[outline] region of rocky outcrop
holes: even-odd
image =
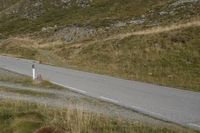
[[[97,32],[96,29],[87,27],[71,26],[66,27],[64,28],[60,28],[55,25],[54,27],[44,27],[41,29],[41,33],[39,34],[42,34],[44,37],[46,33],[47,39],[49,41],[54,41],[61,40],[67,43],[68,42],[74,42],[86,40],[91,39],[91,38],[96,36]]]
[[[12,16],[18,15],[22,18],[31,19],[35,19],[42,15],[43,14],[47,12],[48,12],[49,8],[62,8],[64,9],[69,8],[73,6],[75,6],[79,7],[84,8],[90,5],[92,1],[93,0],[18,0],[14,5],[10,4],[10,7],[8,7],[4,10],[0,12],[7,15],[14,15]],[[5,8],[8,4],[4,4],[5,6],[1,5],[0,8],[1,9]],[[7,3],[10,3],[8,0]],[[48,5],[48,6],[45,5],[49,4]]]
[[[72,6],[76,6],[84,8],[85,7],[89,6],[92,1],[93,0],[54,0],[56,1],[52,1],[50,2],[52,6],[54,6],[64,8],[68,8]]]
[[[177,0],[177,1],[171,4],[171,6],[177,6],[182,5],[186,3],[193,3],[200,2],[200,0]]]
[[[2,11],[1,14],[6,14],[8,16],[16,16],[16,15],[21,17],[22,18],[34,19],[42,15],[45,11],[43,3],[43,0],[21,0],[19,1],[15,4]]]

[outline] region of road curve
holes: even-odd
[[[146,114],[165,120],[177,123],[185,126],[189,126],[200,130],[200,93],[182,90],[150,84],[139,82],[127,80],[101,75],[63,68],[46,65],[40,64],[36,62],[29,60],[13,58],[12,57],[0,56],[0,68],[2,68],[30,76],[32,75],[32,64],[35,64],[37,74],[41,74],[44,79],[63,86],[75,91],[97,98],[127,107]]]

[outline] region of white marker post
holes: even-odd
[[[35,80],[36,78],[36,72],[35,67],[36,66],[32,65],[32,79]]]

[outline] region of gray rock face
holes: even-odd
[[[92,0],[22,0],[18,2],[15,5],[11,6],[3,11],[4,14],[9,15],[14,15],[12,16],[18,15],[22,18],[31,19],[35,19],[42,15],[43,14],[47,12],[48,12],[49,8],[48,10],[49,7],[54,8],[60,8],[65,9],[69,8],[73,6],[77,7],[84,8],[91,5]],[[48,9],[46,6],[47,2],[48,4]],[[1,5],[0,8],[0,9],[4,7]],[[1,4],[1,1],[0,3]]]
[[[169,14],[168,13],[168,12],[162,11],[158,13],[162,16],[163,15]]]
[[[171,6],[177,6],[187,3],[193,3],[200,2],[200,0],[177,0],[177,1],[171,4]]]
[[[123,27],[127,25],[126,22],[122,22],[120,21],[118,22],[112,26],[116,27]]]
[[[57,7],[68,8],[74,5],[75,6],[82,7],[83,8],[89,6],[92,1],[93,0],[55,0],[57,1],[52,1],[51,3],[52,5]]]
[[[22,0],[20,1],[14,5],[9,8],[8,8],[1,13],[3,13],[7,15],[11,15],[15,16],[18,15],[22,18],[34,19],[40,16],[45,12],[43,2],[43,0]]]
[[[80,7],[84,7],[89,6],[89,4],[93,1],[91,0],[76,0],[77,5]]]
[[[51,36],[49,38],[50,41],[61,40],[65,42],[72,42],[86,40],[91,38],[95,36],[96,34],[96,30],[91,28],[84,27],[70,26],[72,27],[67,27],[63,29],[57,31]]]
[[[134,19],[129,21],[129,24],[137,24],[135,25],[143,24],[146,20],[143,18],[139,19]]]
[[[24,10],[26,10],[22,12],[21,16],[24,18],[28,18],[35,19],[41,15],[43,13],[44,13],[43,5],[42,0],[36,0],[32,1],[26,1],[26,3],[24,4],[28,5],[24,7]],[[22,6],[21,8],[23,8]]]

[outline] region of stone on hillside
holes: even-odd
[[[119,22],[113,25],[115,27],[123,27],[127,25],[125,22]]]
[[[134,19],[129,21],[128,23],[131,24],[136,24],[137,25],[142,24],[147,20],[143,18],[142,19],[138,19],[134,20]]]
[[[54,39],[54,41],[57,40],[63,40],[65,42],[72,42],[84,40],[90,39],[90,38],[95,36],[97,31],[94,29],[85,27],[71,26],[69,27],[67,27],[60,30],[57,30],[53,35],[49,37],[49,40],[53,41]]]
[[[77,5],[80,7],[85,7],[89,6],[92,1],[93,0],[76,0]]]
[[[162,15],[160,16],[168,14],[168,12],[163,11],[158,14]]]
[[[193,3],[200,2],[200,0],[179,0],[171,4],[171,6],[177,6],[187,3]]]

